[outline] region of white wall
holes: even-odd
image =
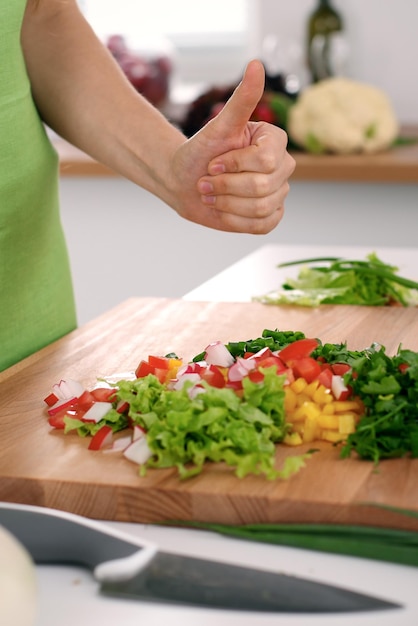
[[[345,20],[347,35],[350,51],[348,71],[350,76],[356,79],[369,82],[383,89],[391,99],[399,119],[403,123],[418,123],[418,72],[416,62],[418,58],[418,1],[411,0],[333,0],[334,5],[341,13]],[[254,12],[253,22],[255,29],[253,36],[254,53],[259,51],[264,34],[274,33],[280,37],[285,47],[292,43],[303,43],[307,17],[316,5],[316,0],[249,0]]]

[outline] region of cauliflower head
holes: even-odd
[[[309,152],[320,153],[329,152],[339,154],[364,153],[374,153],[387,149],[398,136],[399,126],[392,106],[386,94],[374,86],[342,77],[332,77],[309,86],[299,95],[296,103],[290,108],[287,131],[292,141]]]

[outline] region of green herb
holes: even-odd
[[[355,433],[350,435],[342,450],[342,457],[348,457],[353,450],[362,458],[378,463],[381,459],[407,456],[418,457],[418,353],[408,350],[399,349],[396,355],[392,357],[388,356],[383,346],[374,346],[351,359],[352,371],[344,376],[346,383],[351,386],[354,394],[362,399],[365,407],[365,414],[357,425]]]
[[[418,137],[406,136],[398,136],[394,141],[392,145],[392,147],[400,147],[405,146],[414,145],[418,143]]]
[[[241,398],[230,388],[217,389],[202,382],[205,392],[190,398],[187,384],[181,390],[169,390],[152,375],[132,381],[118,381],[117,399],[130,403],[129,418],[146,429],[148,444],[154,455],[141,470],[142,474],[147,468],[158,468],[177,467],[180,477],[187,478],[200,473],[206,461],[223,462],[234,467],[237,477],[243,477],[249,474],[263,474],[269,479],[286,478],[302,467],[308,455],[302,455],[297,459],[290,459],[282,471],[275,470],[275,443],[282,441],[287,429],[284,412],[284,377],[277,376],[275,368],[266,368],[264,385],[259,385],[246,378],[243,382],[243,397]]]
[[[256,524],[233,526],[192,522],[173,522],[177,525],[184,525],[212,531],[235,538],[324,552],[364,558],[413,566],[418,566],[418,532],[385,528],[350,525],[318,524]]]
[[[294,304],[302,306],[317,306],[321,304],[338,304],[384,306],[396,304],[406,306],[418,304],[418,282],[399,276],[397,267],[382,262],[374,252],[366,256],[367,260],[347,260],[335,257],[321,257],[299,260],[280,264],[278,267],[287,267],[295,265],[303,265],[296,279],[288,278],[279,290],[274,291],[254,299],[267,304]]]
[[[272,351],[280,350],[292,342],[305,338],[305,334],[300,331],[285,331],[264,329],[261,337],[254,339],[247,340],[236,342],[232,342],[225,344],[229,351],[235,358],[242,357],[247,353],[255,353],[264,348],[268,348]],[[204,360],[205,352],[201,352],[193,358],[194,363]]]

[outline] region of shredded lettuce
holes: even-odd
[[[129,417],[132,422],[145,428],[147,432],[147,442],[154,456],[140,469],[143,474],[147,468],[158,468],[177,467],[180,477],[184,479],[199,474],[206,462],[223,462],[235,468],[236,475],[241,478],[249,474],[263,474],[267,479],[286,478],[300,469],[308,455],[301,455],[286,462],[282,470],[275,469],[276,449],[275,444],[282,441],[287,431],[284,408],[284,376],[278,376],[274,368],[265,368],[264,373],[265,377],[262,386],[244,378],[242,398],[229,388],[214,388],[202,381],[203,391],[191,398],[188,392],[189,388],[187,384],[180,390],[169,390],[152,375],[131,381],[118,381],[117,398],[130,404]]]
[[[65,428],[63,433],[67,434],[72,431],[76,430],[78,435],[82,437],[93,435],[105,424],[111,426],[113,431],[116,432],[125,429],[128,425],[128,421],[126,416],[118,412],[114,409],[112,409],[97,423],[93,422],[89,423],[73,417],[67,416],[64,417]]]

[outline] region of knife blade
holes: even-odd
[[[336,613],[366,611],[400,608],[399,604],[383,599],[331,585],[281,573],[159,551],[156,545],[109,527],[104,524],[70,513],[36,506],[0,502],[0,524],[12,533],[25,547],[37,564],[57,564],[80,565],[91,570],[99,584],[101,593],[113,596],[146,601],[231,610],[288,613]]]

